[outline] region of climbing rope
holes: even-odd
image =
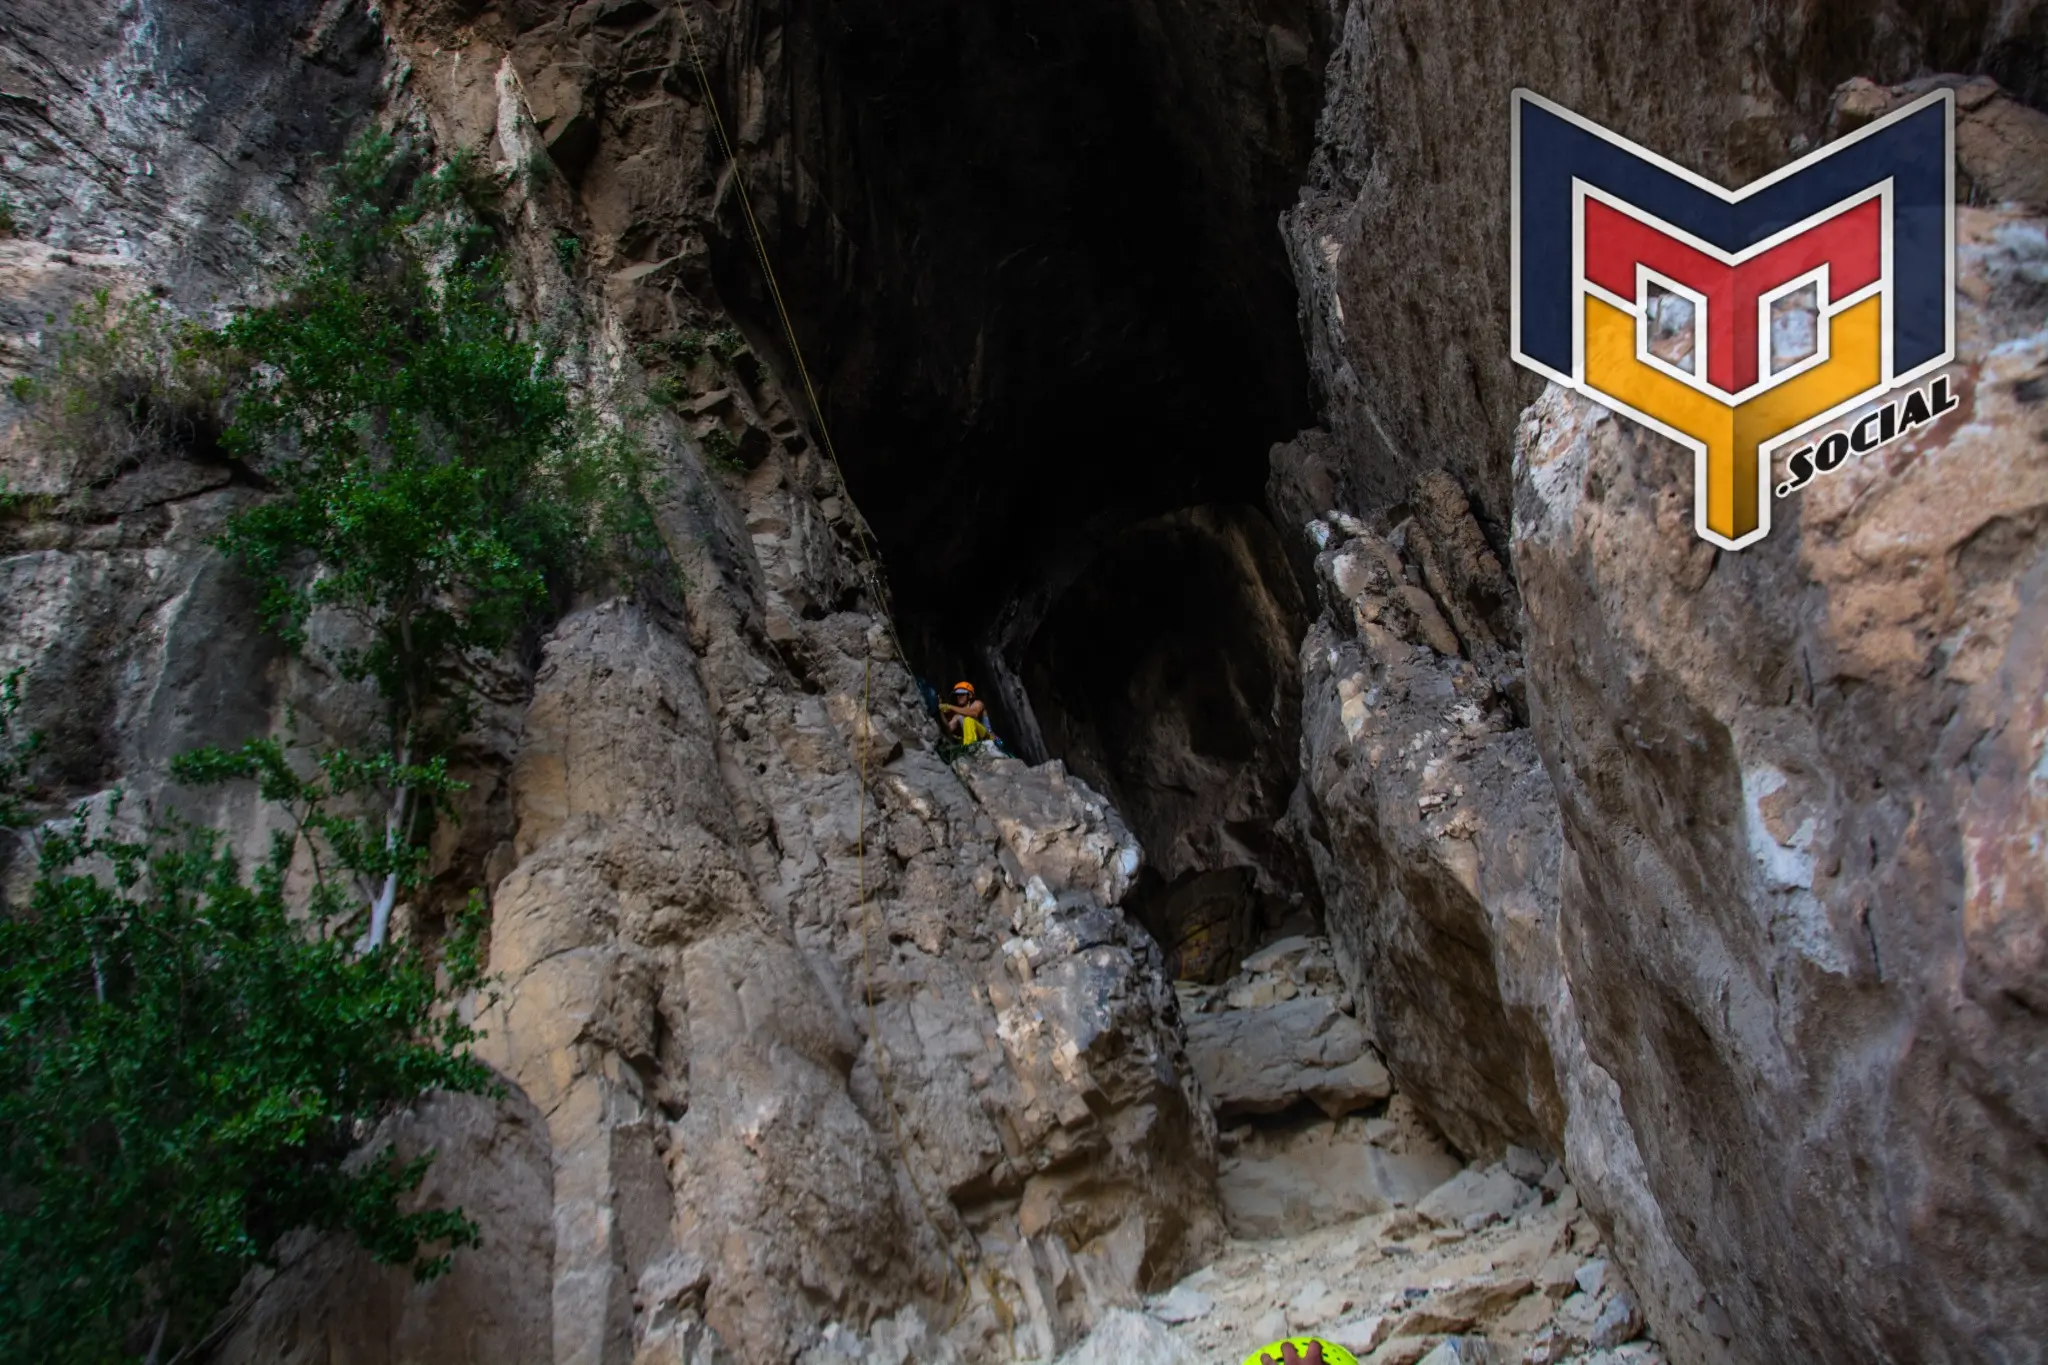
[[[907,661],[882,585],[876,553],[863,518],[853,506],[850,489],[766,248],[765,238],[753,209],[736,149],[727,131],[701,55],[691,15],[679,6],[676,12],[684,32],[695,73],[721,147],[730,166],[738,200],[822,446],[852,514],[853,537],[870,597],[881,611],[898,659]],[[888,1053],[878,1027],[872,967],[872,908],[865,875],[865,837],[871,758],[871,696],[873,647],[864,650],[857,834],[857,906],[861,919],[862,989],[879,1087],[889,1114],[896,1153],[909,1179],[921,1213],[960,1278],[962,1301],[952,1307],[951,1327],[971,1297],[971,1282],[966,1265],[934,1216],[909,1152],[900,1111],[894,1098]],[[1008,1318],[1001,1300],[989,1285],[999,1318]]]
[[[848,508],[853,509],[850,489],[774,271],[765,246],[765,237],[754,212],[736,151],[709,82],[690,15],[686,11],[678,10],[695,72],[721,146],[732,169],[734,188],[772,301],[780,321],[819,439],[845,495]],[[899,660],[906,660],[877,571],[878,558],[864,520],[855,508],[852,519],[854,539],[862,562],[864,579],[874,600],[880,604]]]

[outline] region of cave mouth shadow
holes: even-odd
[[[783,137],[806,174],[767,183],[760,214],[797,334],[816,375],[850,492],[881,549],[905,654],[927,683],[976,682],[999,733],[1022,758],[1060,758],[1117,804],[1146,848],[1150,869],[1131,906],[1172,954],[1183,908],[1257,932],[1314,901],[1312,874],[1279,825],[1297,780],[1302,596],[1264,507],[1269,450],[1315,420],[1292,267],[1277,223],[1307,178],[1334,21],[1318,0],[1272,0],[1242,14],[1165,10],[1134,0],[1051,8],[1014,0],[851,0],[828,11],[797,4],[776,39],[791,86],[787,126],[762,125],[764,147]],[[786,380],[796,376],[742,220],[723,209],[711,233],[709,267],[721,300]]]
[[[1307,622],[1304,603],[1277,531],[1261,509],[1239,502],[1181,509],[1128,526],[1103,545],[1014,649],[1015,673],[1042,745],[1113,800],[1146,849],[1148,867],[1126,906],[1161,945],[1175,974],[1203,980],[1227,977],[1245,954],[1280,932],[1314,930],[1321,911],[1311,866],[1286,815],[1297,785],[1301,698],[1297,650]]]

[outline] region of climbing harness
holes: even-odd
[[[900,1110],[894,1098],[888,1053],[878,1027],[872,973],[872,908],[865,876],[865,834],[872,738],[871,707],[873,645],[865,651],[861,703],[861,739],[856,853],[858,909],[861,916],[862,987],[879,1088],[889,1114],[896,1153],[915,1193],[921,1214],[961,1280],[962,1299],[953,1312],[953,1323],[971,1300],[971,1277],[953,1241],[939,1226],[909,1153]],[[754,212],[736,149],[727,131],[701,55],[691,14],[681,5],[676,6],[697,78],[721,147],[732,170],[733,185],[823,449],[851,507],[851,493],[766,249],[765,239]],[[856,512],[850,519],[869,598],[880,608],[898,659],[907,662],[878,570],[878,559],[865,521]],[[982,1277],[1000,1324],[1008,1331],[1010,1314],[985,1266]]]

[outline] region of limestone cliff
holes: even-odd
[[[495,997],[470,1001],[506,1100],[431,1098],[387,1126],[402,1149],[440,1151],[424,1196],[465,1206],[486,1240],[425,1289],[339,1243],[292,1237],[234,1305],[222,1360],[673,1365],[1034,1360],[1187,1350],[1329,1321],[1378,1361],[1487,1359],[1482,1327],[1535,1361],[2020,1361],[2040,1358],[2048,1116],[2042,1109],[2042,539],[2048,379],[2048,17],[2042,4],[1587,3],[1528,10],[1464,0],[1126,0],[1087,6],[807,0],[7,0],[1,31],[0,369],[33,372],[68,307],[102,289],[207,317],[252,300],[319,200],[318,169],[363,125],[395,127],[503,178],[499,228],[524,323],[561,340],[576,385],[654,449],[667,574],[570,603],[539,639],[499,660],[456,767],[468,785],[401,931],[430,937],[471,886],[489,892]],[[1508,90],[1523,83],[1729,184],[1771,169],[1936,79],[1959,91],[1961,412],[1786,502],[1766,544],[1724,554],[1690,537],[1683,451],[1511,368],[1506,352]],[[21,666],[45,801],[200,814],[255,848],[268,818],[246,791],[197,798],[163,780],[175,753],[264,733],[349,736],[371,699],[263,634],[248,584],[207,542],[264,488],[199,422],[68,447],[3,398],[9,509],[0,527],[0,666]],[[980,679],[1017,758],[943,763],[911,669]],[[809,369],[800,371],[751,235],[758,222]],[[1273,1253],[1224,1236],[1271,1236],[1347,1218]]]
[[[2031,654],[2041,569],[2043,164],[2048,164],[2048,118],[2013,93],[2039,100],[2038,13],[1967,22],[1939,7],[1671,6],[1560,12],[1528,27],[1428,3],[1350,6],[1309,186],[1286,222],[1327,424],[1273,451],[1274,509],[1309,530],[1324,612],[1302,644],[1304,804],[1339,960],[1359,980],[1391,1071],[1467,1151],[1526,1141],[1557,1153],[1614,1238],[1663,1341],[1683,1361],[2031,1360],[2040,1350],[2041,1115],[2027,1071],[2039,1048],[2040,888],[2013,840],[2038,803],[2040,662]],[[1959,413],[1781,508],[1768,542],[1728,554],[1690,535],[1691,467],[1684,450],[1507,364],[1506,90],[1521,83],[1735,185],[1937,83],[1958,88]],[[1887,86],[1935,65],[1998,73]]]
[[[469,789],[437,848],[437,884],[491,893],[490,965],[502,997],[482,1014],[482,1055],[515,1084],[504,1108],[438,1102],[394,1124],[401,1144],[443,1148],[431,1190],[481,1217],[487,1251],[426,1292],[335,1246],[297,1247],[273,1284],[251,1285],[225,1359],[306,1360],[786,1360],[834,1333],[901,1341],[920,1359],[1052,1355],[1106,1312],[1172,1280],[1218,1242],[1212,1125],[1181,1057],[1175,1001],[1154,945],[1118,911],[1142,860],[1117,814],[1060,766],[988,759],[963,776],[944,765],[853,535],[859,514],[767,366],[744,350],[680,381],[689,404],[642,417],[661,464],[660,530],[686,585],[680,601],[655,588],[575,606],[529,660],[509,659],[460,763]],[[710,151],[711,116],[687,74],[679,12],[619,3],[581,6],[520,48],[517,13],[470,30],[464,13],[306,6],[241,32],[202,5],[29,10],[10,39],[23,91],[8,108],[32,138],[9,183],[22,234],[4,243],[18,370],[69,299],[162,289],[194,311],[252,297],[251,247],[285,245],[318,186],[304,173],[367,119],[400,125],[507,174],[506,228],[525,312],[580,340],[581,380],[598,403],[639,413],[646,358],[680,327],[726,316],[702,267],[707,219],[732,184]],[[27,721],[54,738],[39,777],[54,803],[127,785],[155,809],[190,799],[161,785],[164,760],[196,744],[271,732],[347,734],[367,699],[264,642],[247,589],[205,540],[256,488],[215,450],[146,442],[105,468],[65,458],[25,420],[14,428],[13,488],[40,497],[8,530],[6,658],[26,666]],[[555,43],[576,48],[618,101],[652,59],[667,73],[581,162],[564,142],[572,95]],[[210,813],[253,842],[262,832],[245,794]],[[593,240],[580,258],[557,245],[580,230]]]

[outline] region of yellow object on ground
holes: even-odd
[[[1346,1349],[1324,1339],[1308,1336],[1298,1336],[1273,1342],[1252,1352],[1244,1361],[1242,1365],[1263,1365],[1262,1357],[1269,1357],[1272,1362],[1283,1362],[1285,1358],[1283,1347],[1292,1343],[1300,1356],[1305,1356],[1309,1347],[1319,1341],[1322,1346],[1322,1359],[1325,1365],[1358,1365],[1357,1358]]]

